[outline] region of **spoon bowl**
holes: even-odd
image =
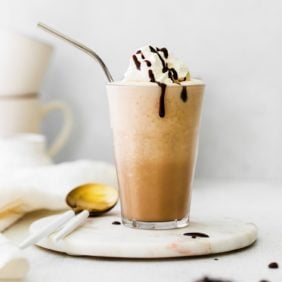
[[[117,204],[118,200],[118,193],[116,189],[112,187],[105,184],[97,183],[88,183],[77,187],[69,192],[66,198],[66,203],[77,213],[82,212],[80,211],[87,210],[91,216],[96,216],[100,214],[104,213],[110,210]]]

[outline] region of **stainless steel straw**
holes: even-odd
[[[109,82],[113,82],[114,81],[112,76],[108,68],[104,62],[98,54],[94,51],[83,44],[80,43],[73,39],[50,27],[45,24],[41,23],[38,23],[37,26],[45,31],[50,33],[65,41],[79,49],[94,59],[99,63],[103,70]]]

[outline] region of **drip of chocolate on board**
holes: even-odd
[[[183,86],[182,89],[180,96],[183,102],[186,102],[188,98],[188,95],[186,86]]]
[[[136,55],[133,55],[132,57],[137,69],[140,70],[141,64],[141,63],[138,59]]]
[[[117,221],[113,221],[112,224],[115,225],[121,225],[121,222]]]
[[[193,239],[198,238],[209,238],[209,235],[205,234],[206,233],[194,232],[187,232],[189,233],[184,233],[183,235],[192,237]]]
[[[205,277],[202,278],[198,280],[194,281],[195,282],[233,282],[230,280],[226,280],[215,278],[213,278],[205,276]]]

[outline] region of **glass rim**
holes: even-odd
[[[109,82],[105,85],[108,86],[112,86],[131,87],[159,87],[159,85],[155,82],[144,82],[134,81],[130,82],[116,81],[112,81],[114,82]],[[164,84],[167,86],[165,87],[186,87],[201,86],[205,86],[205,84],[202,80],[198,79],[194,79],[190,81],[186,81],[180,85],[175,83]]]

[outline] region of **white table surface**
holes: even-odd
[[[271,282],[282,282],[282,183],[245,182],[198,180],[194,186],[191,217],[210,218],[233,217],[248,222],[253,222],[259,227],[258,241],[252,246],[244,250],[225,254],[205,257],[155,260],[139,260],[99,258],[73,257],[49,251],[35,247],[31,247],[25,251],[29,258],[31,264],[31,268],[25,282],[76,281],[97,281],[101,282],[114,281],[133,282],[155,281],[192,282],[206,275],[216,278],[223,278],[240,282],[258,282],[264,279]],[[15,242],[19,242],[27,233],[29,224],[34,220],[50,213],[42,211],[29,214],[5,232],[6,236]],[[268,264],[274,260],[280,264],[280,269],[269,269]]]

